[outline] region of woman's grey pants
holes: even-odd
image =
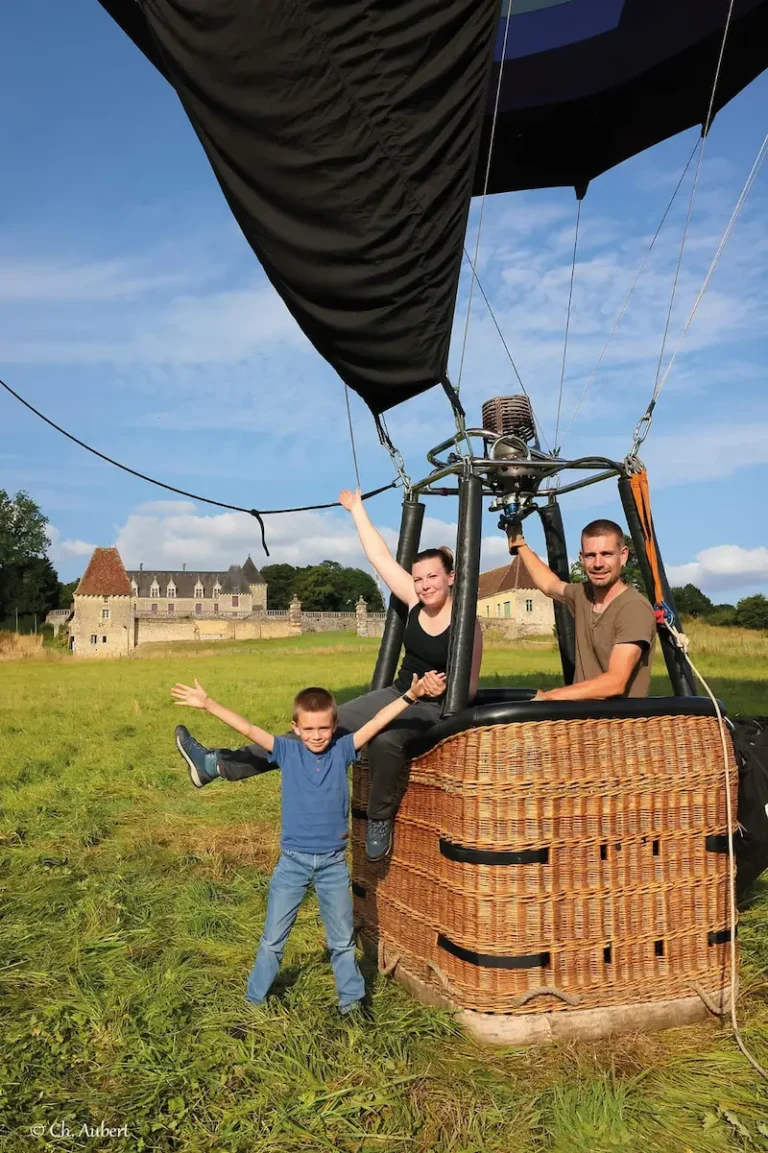
[[[440,719],[441,702],[431,699],[422,699],[409,707],[369,743],[368,758],[371,780],[368,815],[373,820],[392,818],[407,785],[406,770],[408,758],[405,746],[410,739],[426,732]],[[390,685],[339,705],[337,730],[340,735],[357,731],[385,706],[400,696],[402,691]],[[236,749],[216,749],[219,773],[226,780],[240,780],[260,774],[276,767],[268,762],[266,752],[255,744]],[[286,736],[295,737],[290,731]]]

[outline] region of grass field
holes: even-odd
[[[0,1081],[0,1149],[5,1153],[42,1149],[179,1150],[184,1153],[322,1150],[439,1153],[707,1153],[768,1148],[768,1091],[718,1023],[588,1045],[521,1050],[483,1050],[461,1034],[448,1014],[414,1003],[400,987],[362,964],[372,989],[375,1023],[361,1028],[336,1018],[333,981],[314,899],[304,905],[288,948],[276,996],[258,1010],[243,1004],[244,984],[263,920],[269,872],[277,857],[279,798],[277,774],[239,784],[219,782],[200,792],[193,790],[172,741],[173,727],[182,718],[204,742],[227,743],[226,731],[211,718],[175,708],[167,692],[172,682],[197,675],[211,692],[274,731],[284,730],[293,693],[308,683],[324,683],[344,699],[362,690],[371,674],[377,642],[336,635],[146,651],[132,661],[79,663],[58,654],[0,664],[0,881],[3,897],[0,955],[3,1077]],[[694,657],[732,713],[768,714],[768,637],[731,630],[694,628]],[[757,900],[741,921],[742,989],[739,1012],[744,1038],[765,1066],[768,1059],[768,883],[764,880]],[[548,642],[514,648],[488,641],[483,683],[558,684],[556,652]],[[128,1135],[87,1136],[100,1124],[127,1128]],[[669,691],[659,667],[653,692]]]

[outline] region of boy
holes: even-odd
[[[177,683],[170,692],[179,704],[205,710],[269,753],[269,762],[279,765],[283,775],[281,855],[270,882],[265,926],[247,986],[246,999],[251,1004],[262,1004],[279,970],[284,947],[306,890],[314,883],[326,934],[342,1015],[364,1001],[365,987],[355,956],[353,917],[345,852],[348,839],[349,792],[346,767],[357,759],[357,752],[419,698],[429,695],[423,681],[414,674],[411,687],[400,697],[383,708],[354,734],[336,735],[337,709],[333,696],[323,688],[306,688],[294,700],[292,728],[298,740],[272,735],[210,698],[197,679],[193,687]],[[444,692],[444,675],[431,673],[440,680],[439,693]]]

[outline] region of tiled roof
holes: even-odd
[[[95,549],[84,573],[75,591],[75,595],[105,595],[130,596],[132,592],[130,582],[117,548],[111,547],[100,547]]]
[[[250,585],[261,584],[266,583],[251,558],[250,553],[242,569],[243,573]]]
[[[497,595],[504,592],[528,590],[535,590],[536,587],[519,557],[515,557],[510,564],[479,574],[478,600]]]
[[[140,570],[128,570],[128,578],[136,581],[139,597],[150,598],[152,585],[157,582],[161,597],[165,595],[168,584],[174,582],[177,598],[195,598],[195,588],[199,585],[203,587],[203,597],[212,597],[214,586],[218,583],[223,593],[229,595],[235,592],[239,594],[249,594],[251,584],[264,583],[252,561],[242,566],[230,566],[228,570],[213,571],[201,570],[153,570],[144,568]],[[257,580],[252,579],[250,569],[257,576]]]

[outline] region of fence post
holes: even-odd
[[[302,608],[300,600],[295,594],[289,606],[289,622],[292,627],[297,633],[301,633],[302,629]]]
[[[358,637],[367,637],[368,633],[368,615],[367,604],[365,600],[361,595],[356,603],[355,609],[356,625],[356,632]]]

